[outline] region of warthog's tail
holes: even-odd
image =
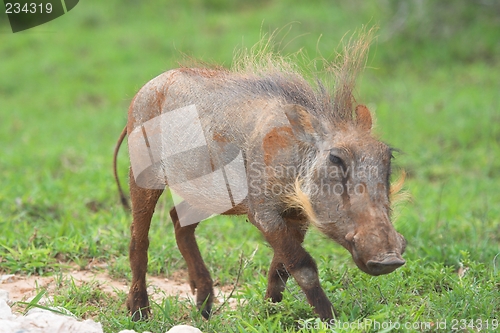
[[[121,186],[117,172],[117,156],[122,143],[124,139],[127,134],[127,128],[125,125],[125,127],[121,133],[116,144],[113,157],[113,170],[114,176],[118,189],[120,197],[121,202],[125,210],[130,210],[130,207],[127,199]]]

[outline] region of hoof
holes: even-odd
[[[142,301],[136,297],[132,297],[134,296],[130,294],[126,304],[133,321],[145,320],[146,319],[150,316],[150,307],[148,299],[146,294],[142,299]]]
[[[144,307],[146,308],[139,308],[139,309],[134,311],[130,310],[130,312],[133,321],[139,321],[148,319],[150,315],[150,308],[148,307]]]
[[[201,310],[201,314],[204,318],[208,320],[210,317],[212,313],[212,311],[211,307],[205,307],[205,308]]]

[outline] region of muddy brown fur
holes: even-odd
[[[145,175],[156,185],[151,188],[139,187],[131,169],[130,174],[131,209],[133,217],[129,255],[133,278],[127,304],[134,320],[147,317],[150,311],[146,287],[148,232],[157,201],[167,183],[159,170],[170,167],[188,175],[200,170],[218,170],[237,152],[243,152],[248,190],[246,198],[235,207],[222,213],[226,215],[247,214],[248,218],[262,233],[274,251],[269,271],[266,297],[275,302],[281,301],[286,281],[292,275],[321,319],[334,318],[333,307],[321,287],[315,262],[302,246],[307,228],[312,225],[348,250],[357,266],[366,273],[376,275],[389,273],[404,264],[402,257],[406,242],[391,224],[390,196],[391,148],[372,134],[372,115],[365,105],[356,105],[353,94],[357,75],[364,67],[373,31],[368,31],[349,41],[335,64],[326,66],[332,77],[333,87],[318,80],[312,85],[288,59],[267,51],[267,43],[260,51],[241,56],[234,69],[182,68],[168,71],[151,80],[135,96],[129,109],[127,125],[119,140],[120,145],[126,133],[130,134],[146,122],[167,112],[191,105],[196,105],[210,154],[210,162],[200,155],[186,159],[162,160],[161,165],[151,167]],[[189,202],[199,210],[210,213],[221,205],[221,198],[209,188],[185,188],[182,194],[185,201],[170,212],[179,249],[187,263],[190,285],[197,295],[196,302],[206,319],[210,314],[214,296],[212,280],[196,242],[195,233],[198,223],[182,227],[176,212]],[[207,200],[189,200],[196,195]]]

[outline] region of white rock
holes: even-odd
[[[62,312],[66,313],[70,316],[58,314],[48,310],[37,308],[30,309],[25,316],[17,316],[12,314],[12,310],[4,299],[0,299],[0,333],[10,333],[14,332],[23,333],[104,333],[101,324],[91,320],[79,321],[68,310],[59,307],[53,309]],[[199,329],[188,325],[178,325],[171,328],[167,333],[202,333]],[[138,333],[133,330],[123,330],[118,333]]]
[[[12,314],[11,309],[4,300],[0,300],[0,333],[10,333],[14,332],[31,333],[103,333],[101,324],[91,320],[79,321],[72,317],[60,315],[47,310],[36,308],[30,310],[26,316],[16,316]]]
[[[16,318],[16,321],[22,323],[22,328],[28,330],[29,333],[101,333],[103,332],[101,324],[91,320],[79,321],[76,319],[71,317],[59,315],[47,310],[39,309],[31,309],[27,315]]]
[[[24,333],[31,333],[30,331],[26,331],[21,328],[21,324],[17,322],[9,320],[6,320],[0,319],[0,333],[11,333],[15,332]]]
[[[199,329],[192,326],[186,325],[177,325],[173,327],[166,333],[203,333]]]
[[[5,300],[3,301],[8,302],[9,298],[9,292],[6,290],[0,289],[0,300]]]
[[[9,306],[6,302],[6,300],[0,299],[0,321],[2,322],[7,320],[11,320],[15,318],[16,317],[12,315],[11,309]],[[2,326],[4,326],[0,324],[0,331],[1,333]]]

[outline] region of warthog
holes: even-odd
[[[184,199],[170,211],[178,247],[188,266],[189,279],[198,307],[205,318],[209,317],[214,297],[213,282],[196,243],[195,230],[201,220],[213,214],[235,215],[246,214],[250,222],[260,230],[274,251],[269,270],[266,297],[274,302],[281,301],[287,278],[292,275],[321,319],[334,318],[333,306],[321,288],[316,263],[302,245],[307,228],[311,224],[348,250],[357,266],[367,274],[378,275],[390,273],[405,263],[402,256],[407,242],[394,228],[390,219],[390,198],[391,148],[371,135],[372,117],[366,106],[356,104],[352,94],[357,74],[363,68],[370,40],[368,33],[348,43],[340,60],[332,71],[334,87],[328,90],[318,78],[313,85],[286,59],[264,52],[255,57],[245,57],[235,69],[183,68],[168,71],[151,80],[136,94],[129,108],[128,122],[119,139],[115,152],[115,178],[117,151],[127,133],[132,167],[130,171],[130,190],[133,218],[129,256],[133,276],[127,304],[134,320],[147,317],[150,311],[146,285],[148,234],[155,205],[167,184]],[[223,189],[204,177],[222,170]],[[234,162],[242,167],[229,167]]]

